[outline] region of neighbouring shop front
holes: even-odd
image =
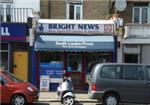
[[[51,20],[39,19],[37,29],[37,34],[34,47],[37,52],[39,61],[38,60],[39,66],[39,74],[42,75],[48,75],[50,79],[50,90],[54,90],[56,85],[54,86],[55,82],[57,85],[61,80],[62,75],[63,71],[66,71],[67,75],[71,77],[73,82],[74,88],[77,89],[86,89],[87,78],[87,74],[91,71],[89,69],[88,71],[88,66],[91,62],[95,61],[104,62],[115,62],[116,60],[116,54],[115,39],[113,35],[113,22],[109,20],[110,21],[91,21],[93,20],[86,21],[82,20],[82,21]]]
[[[147,36],[147,39],[146,37],[144,38],[128,38],[123,40],[123,54],[124,62],[127,63],[142,63],[149,64],[150,60],[150,55],[149,57],[150,49],[150,40]]]
[[[7,71],[10,72],[14,73],[16,76],[23,80],[28,81],[28,49],[28,43],[26,41],[27,29],[27,25],[24,23],[1,23],[0,31],[1,33],[0,37],[1,41],[1,46],[0,53],[1,61],[0,61],[3,67],[2,68]]]

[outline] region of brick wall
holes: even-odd
[[[40,3],[41,15],[40,13],[41,17],[41,18],[48,19],[49,17],[49,0],[41,0]]]
[[[108,17],[109,13],[109,1],[107,0],[84,0],[83,7],[83,19],[106,19]]]
[[[121,15],[119,16],[124,19],[124,23],[126,24],[127,23],[132,23],[132,13],[133,9],[132,11],[133,5],[133,3],[132,2],[128,2],[127,4],[127,8],[123,11],[121,12],[117,12]]]
[[[83,19],[106,19],[108,17],[109,13],[109,2],[106,0],[107,1],[99,0],[84,0],[83,3]],[[66,1],[64,0],[41,0],[41,18],[59,19],[66,19]]]
[[[115,11],[114,2],[112,5],[110,3],[109,5],[109,0],[83,0],[83,19],[109,19],[111,15],[115,13]],[[58,19],[66,19],[66,0],[41,0],[41,18]],[[127,3],[127,7],[124,11],[120,12],[119,11],[116,13],[119,13],[119,16],[124,19],[124,23],[131,23],[132,21],[132,13],[133,3],[132,1],[128,1]],[[108,7],[111,5],[111,7],[112,8]]]
[[[64,0],[49,0],[51,1],[50,4],[50,18],[53,19],[66,19],[66,3],[65,5],[66,1]]]

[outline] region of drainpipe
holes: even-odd
[[[48,4],[49,14],[49,19],[51,19],[51,0],[48,0]]]
[[[32,84],[36,86],[37,82],[36,84],[37,75],[36,77],[36,72],[38,72],[36,66],[37,61],[36,58],[36,52],[34,50],[34,44],[35,36],[35,32],[34,31],[36,30],[34,30],[36,22],[35,23],[36,17],[29,17],[32,18],[32,26],[27,28],[29,29],[29,71],[28,76],[29,74],[29,80]]]

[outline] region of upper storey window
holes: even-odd
[[[84,1],[80,0],[66,0],[66,7],[67,5],[66,11],[66,15],[67,19],[78,20],[82,19],[82,15],[83,11],[82,6],[83,3],[82,2]]]
[[[0,21],[10,22],[11,20],[11,12],[12,4],[10,3],[0,3]]]
[[[144,23],[148,23],[150,21],[148,21],[150,17],[149,10],[150,12],[150,7],[148,7],[148,3],[135,3],[133,9],[133,23],[142,23],[140,24]]]

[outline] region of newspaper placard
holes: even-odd
[[[40,78],[40,91],[49,91],[50,85],[49,80],[50,82],[50,77],[47,75],[41,75]]]

